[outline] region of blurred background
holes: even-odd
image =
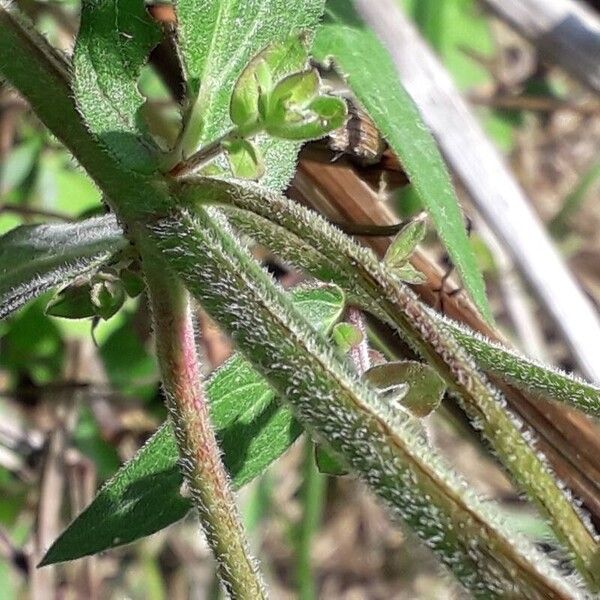
[[[220,598],[212,560],[193,520],[187,519],[138,543],[69,564],[35,570],[35,563],[64,527],[91,501],[97,488],[128,460],[165,418],[144,295],[127,303],[112,319],[98,323],[51,318],[43,312],[50,297],[40,298],[0,324],[0,598],[179,599]],[[476,0],[397,0],[438,57],[495,147],[502,155],[592,304],[597,308],[600,297],[600,99],[588,88],[545,60],[542,52]],[[311,446],[301,439],[268,472],[241,491],[238,499],[254,550],[261,562],[274,598],[299,598],[296,553],[308,493],[314,504],[311,552],[318,597],[330,599],[421,599],[462,598],[461,593],[424,549],[392,523],[365,489],[350,477],[329,477],[315,471]],[[23,223],[68,221],[103,212],[100,195],[89,178],[36,119],[16,92],[0,82],[0,235]],[[494,317],[512,343],[549,363],[577,371],[578,365],[558,328],[532,296],[508,256],[475,211],[468,196],[457,181],[465,212],[472,224],[471,240],[485,277]],[[458,416],[448,407],[432,418],[429,427],[432,438],[482,493],[499,501],[512,525],[552,552],[554,543],[544,523],[524,506],[520,497]],[[16,1],[53,44],[69,53],[78,27],[78,1]],[[139,87],[148,100],[145,110],[153,132],[167,145],[177,131],[178,115],[172,97],[152,66],[145,68]],[[393,186],[371,181],[373,192],[400,218],[408,217],[422,210],[414,193],[401,177]],[[198,309],[198,329],[207,372],[221,364],[232,352],[229,342]],[[286,286],[302,278],[258,247],[255,252]],[[424,248],[443,273],[450,265],[433,232]],[[598,2],[587,2],[591,17],[600,20]],[[514,301],[522,312],[514,316]]]

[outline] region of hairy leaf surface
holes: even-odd
[[[531,545],[515,539],[494,517],[490,507],[480,501],[413,427],[407,416],[392,410],[340,360],[323,338],[312,331],[283,294],[227,231],[227,225],[219,212],[198,207],[193,217],[183,211],[153,226],[156,242],[165,257],[210,315],[224,326],[238,347],[281,394],[307,429],[387,503],[393,515],[407,523],[474,595],[480,598],[505,597],[513,592],[533,599],[572,594],[554,570]]]
[[[156,147],[146,132],[138,114],[143,98],[136,87],[141,67],[146,63],[150,50],[160,41],[161,33],[157,24],[150,19],[142,0],[83,0],[82,5],[81,24],[73,56],[74,86],[76,101],[87,124],[103,145],[111,151],[123,164],[136,171],[150,173],[156,166],[152,155]]]
[[[480,367],[527,392],[532,392],[541,397],[564,403],[596,417],[600,417],[600,389],[593,385],[574,376],[538,362],[500,344],[493,342],[461,325],[446,318],[442,318],[430,312],[438,321],[441,327],[456,338],[465,349],[470,352]]]
[[[182,518],[191,507],[191,502],[179,493],[183,480],[177,464],[178,452],[171,425],[168,421],[101,490],[94,500],[60,536],[43,559],[43,564],[65,561],[100,552],[130,542],[153,533]],[[236,355],[218,370],[207,383],[206,390],[213,422],[218,432],[224,461],[231,475],[234,486],[239,488],[257,476],[289,447],[302,431],[288,407],[279,407],[275,401],[275,392],[241,355]],[[318,331],[327,332],[339,318],[344,307],[344,294],[334,285],[312,288],[298,288],[291,293],[293,303]]]
[[[441,316],[431,309],[429,313],[439,326],[455,337],[481,368],[526,391],[533,392],[544,398],[564,403],[595,416],[600,416],[600,389],[593,385],[569,374],[539,363],[515,351],[494,342],[456,322]],[[347,292],[352,301],[370,311],[374,311],[373,303],[360,289],[351,278],[305,240],[260,216],[234,208],[224,206],[220,208],[238,229],[271,249],[285,260],[327,282],[334,282]]]
[[[318,30],[314,46],[314,55],[325,64],[332,60],[400,160],[423,204],[430,215],[440,236],[468,291],[482,314],[489,320],[491,315],[485,292],[484,284],[468,240],[460,207],[451,180],[433,136],[425,125],[416,107],[399,80],[390,57],[372,32],[366,29],[349,14],[348,7],[337,8],[343,3],[335,2],[328,6],[329,21]]]
[[[92,272],[122,248],[126,247],[127,242],[113,215],[89,219],[78,223],[26,226],[21,226],[0,237],[0,320],[30,300],[45,292],[65,284],[78,276]]]
[[[520,422],[505,407],[504,398],[476,366],[473,359],[454,339],[439,328],[413,292],[382,264],[371,251],[358,245],[326,221],[323,217],[280,195],[250,185],[243,189],[233,183],[199,178],[180,184],[180,198],[189,206],[201,208],[203,204],[232,205],[259,215],[301,239],[300,244],[313,248],[309,255],[323,255],[331,267],[332,281],[346,280],[343,284],[351,296],[357,291],[370,310],[397,331],[410,346],[436,370],[456,396],[461,407],[494,448],[502,462],[515,481],[551,520],[554,529],[562,541],[573,549],[576,564],[582,574],[595,586],[599,580],[596,561],[600,548],[588,523],[577,511],[544,460],[534,449],[531,439],[522,434]],[[298,264],[304,264],[304,257],[300,255]]]
[[[195,125],[184,140],[184,149],[188,154],[224,134],[232,125],[229,114],[230,102],[235,83],[248,63],[271,43],[284,42],[294,35],[303,34],[309,42],[324,10],[325,0],[178,0],[176,7],[179,25],[179,38],[190,90],[196,97],[192,120]],[[299,144],[258,136],[258,144],[264,156],[267,171],[261,183],[274,189],[283,189],[293,174]],[[297,53],[289,53],[288,58],[278,65],[276,76],[281,77],[305,67],[303,56]]]

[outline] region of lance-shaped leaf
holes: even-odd
[[[167,422],[102,489],[93,501],[61,535],[47,552],[42,564],[51,564],[101,552],[151,534],[182,518],[191,507],[191,502],[180,494],[183,479],[177,465],[178,453],[171,425]],[[239,488],[261,473],[290,446],[302,431],[289,409],[278,407],[272,387],[238,354],[216,371],[207,383],[206,390],[212,418],[223,452],[223,459],[231,475],[234,486]],[[340,317],[344,307],[344,294],[335,286],[296,288],[290,295],[294,304],[316,330],[326,333]]]
[[[460,207],[448,173],[434,139],[423,122],[417,109],[400,82],[390,58],[374,34],[361,26],[357,17],[353,19],[347,14],[352,10],[345,1],[331,3],[328,7],[329,22],[318,30],[313,51],[318,60],[326,63],[332,60],[400,160],[426,210],[431,216],[433,222],[469,293],[480,311],[489,320],[491,315],[482,278],[468,240]]]
[[[422,242],[426,234],[426,224],[423,218],[415,218],[407,223],[397,234],[385,254],[384,261],[389,267],[393,269],[405,265],[418,244]]]
[[[404,415],[391,411],[332,351],[323,337],[314,332],[267,275],[227,231],[227,225],[217,211],[199,208],[193,218],[183,211],[151,226],[155,242],[166,260],[204,307],[230,334],[238,347],[290,405],[297,417],[313,435],[357,474],[387,503],[393,516],[403,520],[428,545],[474,595],[481,598],[501,597],[512,594],[536,598],[578,594],[532,546],[508,533],[495,518],[489,504],[483,503],[470,492],[467,485],[443,462]]]
[[[436,319],[440,327],[452,334],[473,357],[482,368],[506,381],[527,392],[531,392],[542,398],[564,403],[596,417],[600,417],[600,388],[573,375],[543,364],[525,356],[514,350],[492,341],[460,324],[438,315],[431,311],[432,317]]]
[[[125,165],[135,171],[150,173],[156,168],[153,153],[158,149],[146,133],[138,112],[144,100],[136,87],[141,67],[146,63],[150,50],[160,41],[161,35],[159,27],[149,16],[142,1],[122,0],[83,0],[82,5],[81,24],[73,56],[74,88],[76,101],[89,128],[104,146]]]
[[[239,77],[252,60],[270,46],[286,47],[292,38],[296,38],[306,47],[310,46],[312,35],[324,10],[325,0],[263,0],[259,2],[248,2],[241,0],[178,0],[176,7],[179,26],[178,37],[190,92],[196,100],[182,142],[184,152],[189,156],[202,145],[209,144],[231,129],[230,107],[233,90]],[[279,190],[284,188],[293,174],[298,145],[294,142],[275,140],[267,136],[258,136],[256,141],[268,166],[265,176],[261,181],[263,185]],[[275,82],[287,75],[305,68],[307,55],[297,45],[295,50],[278,54],[273,60],[272,70]]]
[[[0,237],[0,319],[5,317],[28,301],[50,290],[64,285],[79,276],[91,273],[108,260],[117,252],[127,246],[127,242],[113,215],[90,219],[79,223],[27,226],[21,226]]]

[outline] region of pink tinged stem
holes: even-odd
[[[219,577],[229,596],[238,599],[259,599],[267,597],[257,566],[250,556],[229,479],[221,459],[202,385],[189,296],[183,285],[150,256],[144,255],[144,265],[149,297],[152,308],[157,351],[167,405],[173,422],[180,455],[180,465],[209,544],[216,558]]]

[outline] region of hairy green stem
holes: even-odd
[[[236,134],[236,129],[232,129],[217,139],[203,147],[189,157],[179,162],[169,170],[169,176],[182,178],[190,175],[198,171],[221,155],[224,151],[224,144],[229,141],[235,138]]]
[[[480,501],[424,440],[421,430],[376,395],[305,321],[282,292],[227,231],[227,225],[218,212],[199,208],[194,217],[182,211],[152,225],[149,233],[164,257],[211,316],[217,320],[232,337],[238,347],[290,405],[297,417],[311,433],[358,475],[388,504],[393,515],[405,521],[441,558],[477,598],[499,598],[511,594],[534,599],[578,597],[577,590],[561,579],[550,563],[525,541],[509,534],[495,518],[490,507]]]
[[[216,558],[219,577],[231,598],[254,600],[267,597],[256,564],[250,556],[227,473],[221,460],[201,380],[191,311],[189,294],[177,279],[165,270],[162,262],[156,262],[150,253],[144,253],[144,269],[152,311],[157,351],[167,405],[173,422],[180,455],[180,464],[209,544]]]
[[[295,235],[301,247],[310,246],[312,252],[322,255],[330,265],[329,276],[352,294],[359,293],[367,308],[393,326],[413,348],[435,368],[458,398],[465,411],[493,446],[499,457],[520,487],[526,491],[548,517],[557,535],[573,552],[577,568],[595,590],[600,586],[600,573],[597,568],[600,548],[589,527],[555,479],[543,458],[529,444],[524,437],[521,424],[506,408],[504,400],[454,338],[440,328],[411,290],[388,271],[369,250],[357,245],[316,214],[277,194],[270,193],[258,187],[242,189],[230,183],[213,181],[207,184],[203,179],[202,194],[197,194],[192,180],[181,184],[178,192],[185,204],[211,203],[233,206],[254,213]],[[294,258],[288,251],[287,259],[295,262]],[[273,248],[286,252],[286,247]],[[285,241],[290,248],[289,235]]]

